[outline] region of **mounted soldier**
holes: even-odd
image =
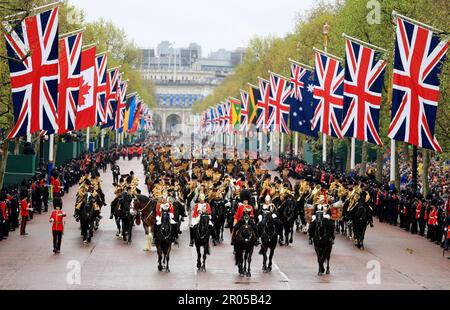
[[[236,213],[234,216],[234,225],[231,240],[231,245],[234,245],[235,237],[236,233],[242,225],[242,219],[247,215],[250,219],[250,224],[257,234],[257,228],[254,219],[254,211],[253,207],[249,203],[251,196],[249,190],[241,190],[240,197],[241,203],[239,203]],[[259,239],[257,236],[257,244],[259,244]]]
[[[161,196],[161,199],[156,208],[156,212],[155,235],[156,235],[158,231],[158,229],[161,224],[162,213],[165,212],[169,213],[170,217],[170,223],[174,232],[173,235],[174,239],[173,241],[176,239],[177,235],[177,223],[174,219],[175,215],[173,206],[172,204],[168,202],[168,195],[167,191],[164,191]]]

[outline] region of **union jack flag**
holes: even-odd
[[[77,110],[81,79],[81,62],[82,40],[82,33],[73,35],[64,38],[59,41],[59,69],[60,73],[58,107],[59,129],[58,133],[62,134],[70,131],[75,130]]]
[[[210,109],[209,107],[209,128],[208,132],[211,134],[215,134],[216,124],[215,110],[212,106]]]
[[[14,115],[14,126],[7,138],[11,139],[44,130],[54,132],[58,131],[58,119],[57,110],[59,70],[58,53],[58,7],[25,19],[14,29],[7,23],[3,24],[9,32],[5,35],[10,73]]]
[[[258,101],[257,102],[257,115],[256,128],[265,131],[267,130],[268,119],[269,113],[269,108],[270,86],[270,82],[261,78],[259,78],[259,87],[260,97]]]
[[[101,128],[109,128],[115,126],[115,121],[117,106],[117,99],[119,80],[119,70],[117,69],[113,69],[107,73],[107,83],[106,101],[105,105],[106,123]]]
[[[250,104],[249,99],[250,101],[249,93],[243,90],[240,90],[241,100],[241,118],[240,125],[241,123],[240,131],[242,131],[246,132],[249,130],[249,126],[248,122],[249,118],[249,106]]]
[[[399,141],[403,141],[416,146],[443,152],[435,137],[435,126],[437,109],[440,93],[438,76],[441,71],[441,64],[448,48],[448,42],[440,40],[438,36],[432,31],[398,17],[397,21],[393,84],[392,111],[391,122],[388,133],[389,138]]]
[[[288,98],[292,95],[293,89],[288,79],[282,77],[273,73],[270,73],[270,85],[269,108],[268,126],[270,131],[274,132],[278,132],[286,134],[290,134],[290,130],[288,125],[290,112],[290,105],[286,102]]]
[[[232,104],[229,99],[225,99],[224,110],[225,123],[224,124],[224,132],[227,133],[232,134],[233,132],[232,117],[231,108],[231,104]]]
[[[217,134],[222,133],[222,121],[223,119],[220,112],[221,108],[220,109],[220,104],[219,104],[214,107],[215,113],[215,118],[216,120],[215,125],[216,125],[215,129],[215,133]]]
[[[386,61],[380,59],[380,53],[372,49],[347,39],[346,42],[346,59],[344,89],[344,102],[342,131],[343,135],[379,145],[384,145],[379,135],[379,116],[381,104],[383,83],[386,65]]]
[[[96,125],[100,126],[106,123],[106,113],[105,109],[107,89],[107,54],[101,54],[96,56],[95,68],[94,85],[94,94],[97,108],[96,109]]]
[[[315,58],[314,97],[314,104],[315,110],[312,125],[312,129],[317,130],[329,136],[343,138],[340,127],[341,126],[343,103],[343,91],[344,71],[339,61],[328,56],[316,50]]]
[[[119,85],[117,95],[118,100],[117,104],[115,129],[119,130],[120,134],[123,131],[125,112],[127,106],[126,102],[128,82],[127,81],[121,82],[121,77],[119,77]]]
[[[294,97],[301,102],[303,102],[302,93],[302,91],[305,87],[304,76],[308,73],[307,69],[293,62],[291,64],[291,77],[290,82],[292,83],[294,90]]]
[[[219,133],[223,133],[224,131],[225,122],[224,105],[223,103],[219,103],[217,107],[217,113],[219,122],[219,126],[218,131]]]

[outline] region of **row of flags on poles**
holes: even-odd
[[[98,53],[96,45],[83,46],[83,31],[74,32],[59,37],[58,13],[59,9],[56,7],[49,10],[27,18],[13,28],[9,22],[3,22],[8,32],[5,36],[10,71],[14,119],[14,125],[7,139],[24,136],[39,132],[46,134],[62,134],[72,131],[98,126],[104,129],[108,128],[130,133],[147,128],[152,124],[152,114],[137,93],[128,94],[128,82],[118,68],[107,69],[108,53]]]
[[[199,125],[202,130],[212,134],[242,132],[247,132],[253,128],[261,131],[288,134],[292,131],[316,138],[319,132],[341,139],[345,137],[349,137],[378,145],[383,145],[379,130],[380,109],[382,102],[382,93],[387,63],[383,58],[385,50],[357,39],[344,35],[346,47],[345,61],[327,52],[315,49],[315,64],[313,68],[290,59],[291,74],[289,78],[269,71],[269,80],[258,77],[258,85],[248,84],[248,88],[240,91],[240,99],[230,97],[204,112]],[[443,152],[435,137],[435,129],[437,109],[440,93],[440,83],[438,79],[448,46],[448,40],[441,40],[433,28],[393,12],[396,19],[396,37],[393,70],[392,114],[388,134],[389,138],[439,152]]]

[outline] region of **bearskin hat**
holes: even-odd
[[[246,189],[245,189],[241,191],[240,196],[240,201],[242,202],[246,201],[250,202],[251,198],[251,192]]]

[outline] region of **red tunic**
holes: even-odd
[[[238,208],[234,217],[237,222],[239,222],[242,218],[244,214],[244,211],[250,211],[250,216],[253,217],[254,217],[254,213],[253,208],[251,205],[246,205],[240,204]]]
[[[156,208],[156,215],[157,217],[161,217],[161,203],[158,203],[157,207]],[[174,209],[172,205],[172,204],[169,203],[169,213],[173,215],[174,217],[175,213],[174,215]]]
[[[6,202],[4,201],[3,200],[0,204],[0,208],[1,210],[3,219],[7,220],[9,216],[8,215]]]
[[[434,225],[435,218],[437,218],[436,213],[435,209],[434,211],[433,209],[429,214],[428,221],[428,225]]]
[[[422,205],[421,201],[419,201],[417,206],[416,209],[416,213],[415,217],[416,219],[420,219],[420,216]]]
[[[63,219],[66,215],[63,211],[59,210],[54,210],[51,215],[50,219],[53,219],[53,223],[52,228],[53,231],[64,231],[64,226]]]
[[[201,204],[196,204],[194,209],[192,217],[194,218],[198,218],[200,216],[199,209],[199,205]],[[212,212],[211,211],[210,205],[207,202],[206,204],[206,208],[204,212],[204,214],[211,215]]]
[[[28,207],[29,209],[29,203],[28,205],[27,199],[22,199],[20,203],[21,204],[20,213],[20,214],[23,218],[25,215],[25,217],[29,216],[29,212]]]
[[[52,179],[52,183],[51,183],[53,187],[53,193],[60,193],[60,182],[58,178],[54,179]]]

